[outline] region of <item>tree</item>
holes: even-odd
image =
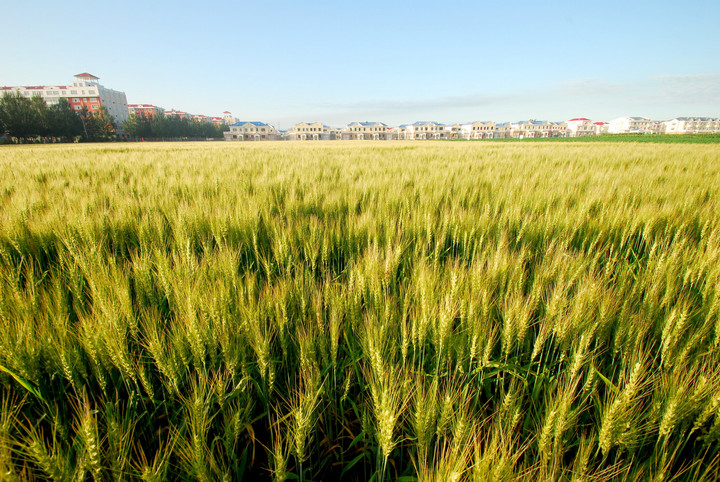
[[[40,123],[39,114],[35,111],[33,101],[32,101],[18,92],[14,94],[5,93],[0,101],[0,124],[4,132],[10,137],[21,139],[25,139],[38,136],[39,125]]]
[[[141,114],[131,114],[122,124],[124,130],[130,137],[141,138],[155,137],[151,125],[151,119]]]
[[[58,103],[50,107],[48,114],[48,123],[52,126],[51,135],[59,138],[64,141],[73,141],[78,137],[83,135],[84,131],[82,121],[76,112],[75,112],[67,99],[61,98]]]
[[[116,125],[114,120],[105,107],[101,106],[96,113],[92,113],[84,106],[80,112],[80,116],[85,125],[87,133],[88,141],[95,142],[109,141],[116,139]]]

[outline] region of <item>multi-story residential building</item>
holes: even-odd
[[[73,109],[79,111],[85,107],[91,112],[96,112],[104,106],[119,126],[129,115],[127,100],[124,92],[107,88],[98,83],[99,78],[88,73],[76,74],[75,79],[70,85],[0,87],[0,92],[17,92],[26,97],[32,97],[38,94],[49,105],[57,104],[61,98],[67,99]]]
[[[447,134],[445,130],[445,125],[435,122],[419,121],[412,124],[400,126],[400,138],[408,140],[442,139],[447,138]]]
[[[626,116],[609,121],[608,133],[615,134],[630,133],[657,134],[659,131],[659,124],[652,120],[644,117],[634,117]]]
[[[225,124],[225,120],[221,117],[211,117],[212,123],[215,125],[220,125]]]
[[[609,123],[600,121],[599,122],[595,122],[594,121],[593,126],[595,130],[595,135],[600,135],[607,134],[608,132],[609,127]]]
[[[457,139],[462,138],[462,125],[457,123],[455,124],[445,126],[445,139]]]
[[[227,125],[230,125],[238,122],[238,118],[233,117],[230,111],[224,111],[222,117],[224,121]]]
[[[591,136],[596,134],[596,130],[591,120],[586,118],[574,118],[566,121],[567,127],[567,132],[569,137],[578,137]]]
[[[242,121],[230,125],[230,130],[224,133],[225,140],[251,141],[272,140],[279,140],[279,132],[271,125],[257,121]]]
[[[327,133],[328,139],[333,140],[340,140],[341,138],[343,129],[339,128],[332,127],[328,127],[327,129]]]
[[[519,139],[541,137],[567,137],[567,124],[563,122],[562,123],[547,121],[540,121],[531,119],[527,121],[521,121],[510,123],[510,135],[505,137],[510,137]]]
[[[512,137],[512,133],[513,129],[511,122],[504,122],[502,123],[498,123],[495,125],[494,138],[505,139],[503,138],[508,138]]]
[[[346,140],[385,140],[393,138],[388,132],[388,126],[381,122],[352,122],[343,129],[341,130],[340,135],[341,139]]]
[[[287,132],[287,137],[291,140],[333,140],[337,138],[338,133],[338,129],[333,129],[319,122],[308,123],[306,122],[302,122],[297,124]]]
[[[193,114],[191,117],[194,122],[203,123],[208,123],[208,124],[212,123],[212,121],[211,117],[205,115],[197,114]]]
[[[192,118],[190,114],[186,112],[173,109],[170,110],[165,112],[165,116],[168,117],[176,117],[182,119],[187,119]]]
[[[547,135],[544,137],[568,137],[569,132],[568,127],[566,122],[555,122],[551,121],[547,123]]]
[[[720,132],[720,118],[700,117],[678,117],[671,120],[663,121],[661,129],[662,133],[673,134],[698,133],[715,133]]]
[[[467,139],[491,139],[495,137],[496,124],[491,121],[485,122],[477,121],[470,124],[465,124],[461,126],[461,137]]]
[[[400,139],[400,128],[398,127],[392,126],[388,126],[387,129],[387,138],[390,140],[396,140]]]
[[[163,115],[165,111],[163,108],[149,104],[128,104],[128,108],[129,114],[133,114],[144,117],[148,118],[152,118],[156,116]]]

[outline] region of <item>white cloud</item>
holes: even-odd
[[[624,82],[616,82],[598,78],[579,78],[512,91],[472,92],[462,95],[449,95],[423,99],[392,100],[372,98],[365,101],[345,102],[310,102],[297,108],[303,119],[312,118],[334,125],[342,125],[355,120],[377,120],[393,124],[407,123],[419,120],[436,120],[442,122],[462,122],[474,120],[489,120],[502,121],[532,118],[555,120],[562,120],[577,116],[583,116],[599,120],[607,120],[626,115],[641,115],[661,120],[677,116],[698,115],[720,116],[720,74],[665,75]],[[291,125],[299,120],[292,112],[286,112],[281,123]]]

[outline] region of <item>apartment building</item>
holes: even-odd
[[[128,104],[128,108],[129,114],[134,114],[140,116],[148,118],[152,118],[156,116],[162,115],[165,113],[165,109],[151,104]]]
[[[230,125],[230,130],[224,133],[225,140],[250,141],[275,140],[279,140],[279,132],[271,125],[257,121],[242,121]]]
[[[288,140],[332,140],[337,139],[339,131],[319,122],[314,122],[310,123],[306,122],[300,122],[288,131],[287,136]]]
[[[706,133],[716,133],[720,132],[720,118],[700,117],[678,117],[671,120],[665,121],[662,122],[661,132],[669,134],[684,134],[691,133],[695,134]]]
[[[340,131],[340,138],[344,140],[387,140],[392,139],[392,135],[389,133],[387,125],[381,122],[352,122]]]
[[[206,123],[208,124],[212,123],[212,121],[211,117],[205,115],[197,114],[193,114],[191,117],[194,122],[202,123]]]
[[[223,120],[226,125],[231,125],[238,122],[240,121],[235,117],[233,116],[232,115],[230,111],[224,111],[222,116]]]
[[[61,98],[67,99],[73,109],[79,111],[84,107],[93,113],[99,111],[100,107],[105,107],[118,126],[129,117],[129,113],[126,93],[105,87],[97,82],[100,78],[85,72],[74,76],[75,80],[68,85],[51,85],[0,87],[0,94],[4,92],[18,92],[22,95],[30,98],[37,95],[43,98],[48,105],[57,104]]]
[[[465,124],[461,126],[461,137],[467,139],[491,139],[495,137],[496,123],[488,120],[488,122],[477,121],[470,124]]]
[[[165,116],[168,117],[175,117],[181,119],[190,119],[192,115],[186,112],[173,109],[170,110],[165,112]]]
[[[659,123],[644,117],[637,117],[625,116],[610,121],[607,132],[611,134],[635,133],[650,134],[657,134],[659,131]]]
[[[591,120],[586,118],[574,118],[565,122],[567,125],[567,135],[570,137],[578,137],[591,136],[596,135],[596,130]]]

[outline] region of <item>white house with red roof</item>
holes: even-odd
[[[587,118],[579,117],[581,118],[574,118],[566,121],[568,133],[568,137],[579,137],[590,136],[595,135],[595,129],[591,120]]]
[[[599,135],[608,134],[609,124],[608,122],[598,121],[600,122],[595,122],[594,121],[593,126],[595,130],[595,135]]]

